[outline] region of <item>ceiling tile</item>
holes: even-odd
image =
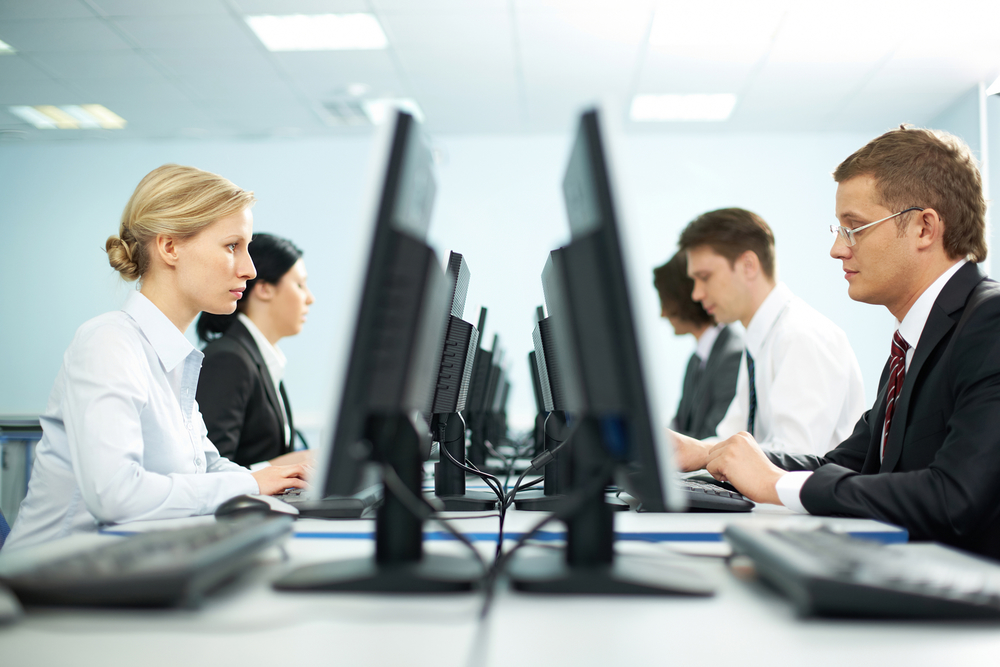
[[[306,15],[325,14],[358,13],[370,13],[370,3],[365,0],[234,0],[234,4],[243,15],[281,15],[302,14]]]
[[[45,51],[51,52],[82,51],[103,51],[132,48],[104,20],[94,19],[83,19],[0,21],[0,38],[19,51],[27,53]]]
[[[186,90],[191,91],[194,100],[216,100],[239,99],[251,91],[255,94],[284,99],[294,99],[292,95],[293,91],[288,84],[275,74],[265,76],[260,74],[246,75],[236,75],[226,72],[215,71],[200,75],[184,77],[181,82]]]
[[[94,13],[84,3],[77,0],[11,0],[4,2],[0,2],[0,20],[13,19],[57,19],[80,18],[94,18]],[[0,31],[0,40],[4,34]]]
[[[426,14],[412,14],[388,15],[384,18],[383,27],[392,46],[400,50],[413,49],[437,49],[458,55],[465,53],[490,52],[494,50],[511,51],[513,43],[509,11],[508,12],[468,13],[442,15]]]
[[[325,52],[287,52],[271,54],[282,70],[295,81],[324,83],[330,88],[342,88],[352,83],[363,83],[373,85],[380,82],[399,81],[396,65],[388,51],[327,51]]]
[[[151,2],[147,0],[89,0],[107,16],[116,17],[175,16],[226,16],[229,12],[224,2],[220,0],[171,0],[167,2]]]
[[[509,10],[509,0],[424,0],[417,2],[410,0],[371,0],[372,5],[380,12],[387,14],[434,14],[471,13],[483,11],[490,12],[505,11]]]
[[[118,113],[116,106],[124,102],[140,101],[145,104],[153,106],[169,102],[185,101],[188,96],[177,86],[163,78],[159,77],[146,79],[83,79],[74,81],[74,88],[78,89],[82,97],[77,103],[100,103]]]
[[[81,103],[78,94],[63,84],[48,80],[40,81],[19,81],[5,82],[0,88],[0,105],[8,105],[77,104]]]
[[[29,62],[27,58],[24,58],[18,55],[5,55],[0,57],[0,82],[43,80],[47,81],[51,79],[46,73]]]
[[[272,75],[276,70],[269,54],[251,45],[242,48],[228,49],[217,48],[211,49],[154,49],[147,52],[149,56],[165,67],[169,71],[179,76],[200,75],[214,71],[224,75],[228,73]]]
[[[59,79],[95,79],[108,78],[131,79],[160,76],[159,71],[143,56],[133,51],[113,51],[107,52],[63,53],[37,53],[32,58]]]
[[[209,17],[200,18],[188,17],[160,17],[156,18],[119,18],[112,21],[132,37],[140,47],[150,49],[223,49],[232,47],[241,49],[258,42],[247,26],[242,25],[239,20],[228,17],[223,18]]]

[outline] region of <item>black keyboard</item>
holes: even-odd
[[[888,545],[822,529],[805,531],[788,529],[781,530],[731,525],[724,534],[736,554],[744,554],[753,560],[758,575],[790,598],[803,616],[903,618],[1000,618],[1000,565],[948,547],[930,543]]]
[[[334,496],[317,499],[310,499],[303,489],[293,488],[275,496],[298,509],[300,518],[346,519],[359,518],[371,516],[374,510],[381,505],[383,498],[383,487],[381,483],[371,485],[350,496]]]
[[[196,606],[207,593],[245,569],[257,552],[284,539],[291,532],[292,516],[248,516],[186,528],[140,533],[123,538],[108,538],[109,543],[32,564],[30,568],[0,575],[0,581],[8,586],[25,605],[66,605],[124,607]]]
[[[708,482],[690,478],[680,480],[680,484],[685,494],[689,511],[749,512],[756,505],[732,488],[717,482]]]

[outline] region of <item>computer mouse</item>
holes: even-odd
[[[269,514],[277,514],[298,515],[300,511],[292,505],[271,496],[263,495],[238,495],[224,502],[217,508],[214,514],[217,519],[227,519],[231,517],[240,517],[252,514],[264,515]]]
[[[10,590],[2,584],[0,584],[0,625],[14,622],[22,616],[23,610],[18,600]]]

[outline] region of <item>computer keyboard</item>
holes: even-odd
[[[25,605],[58,605],[122,607],[196,606],[206,594],[244,569],[257,552],[281,540],[290,533],[293,520],[291,516],[248,516],[186,528],[140,533],[123,538],[108,538],[109,543],[35,563],[28,568],[0,575],[0,582],[7,585]]]
[[[300,518],[346,519],[368,517],[383,501],[383,486],[379,483],[365,487],[351,496],[337,496],[315,499],[311,498],[303,489],[290,489],[274,497],[288,503],[298,509]]]
[[[680,479],[680,484],[685,494],[689,511],[747,512],[753,509],[755,504],[737,492],[718,483],[712,483],[696,479]]]
[[[813,530],[773,529],[743,526],[729,526],[724,534],[736,554],[744,554],[753,560],[758,575],[790,598],[802,615],[811,616],[902,618],[1000,618],[1000,565],[937,544],[921,543],[888,545],[822,529]]]

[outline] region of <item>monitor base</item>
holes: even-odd
[[[434,496],[439,502],[443,504],[445,511],[463,511],[476,512],[489,511],[497,509],[498,500],[497,495],[491,492],[481,492],[469,491],[461,495],[438,495]]]
[[[429,554],[424,554],[420,561],[389,564],[376,563],[372,557],[329,562],[305,566],[291,572],[275,582],[274,588],[285,591],[376,592],[381,593],[451,593],[472,591],[480,582],[484,574],[478,562],[471,557],[467,558]]]
[[[528,511],[538,511],[553,512],[560,503],[566,498],[563,494],[546,496],[540,491],[530,489],[525,491],[523,497],[520,490],[515,498],[514,505],[517,510]],[[631,508],[627,503],[611,494],[605,494],[605,503],[614,511],[627,511]]]
[[[585,567],[567,565],[564,551],[560,550],[541,554],[515,555],[508,570],[512,585],[515,590],[530,593],[608,595],[669,595],[710,596],[715,594],[715,587],[698,573],[672,564],[667,565],[639,557],[624,555],[615,555],[612,563]]]

